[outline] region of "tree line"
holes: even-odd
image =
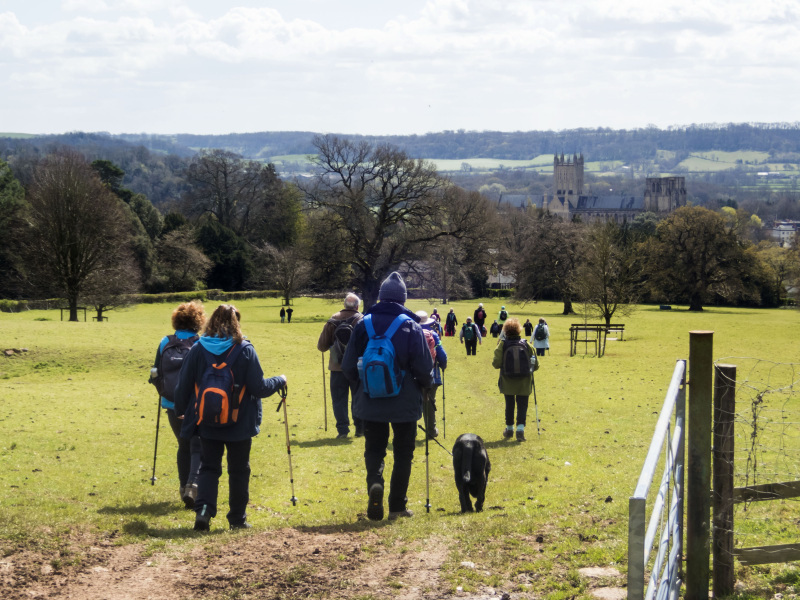
[[[297,292],[324,293],[355,289],[369,305],[376,300],[380,281],[393,269],[403,272],[418,295],[446,300],[486,294],[487,276],[498,271],[514,274],[518,299],[550,298],[562,301],[566,312],[595,310],[606,322],[638,301],[686,302],[695,311],[712,302],[772,306],[780,305],[797,273],[797,251],[781,248],[763,238],[758,218],[732,205],[715,210],[689,206],[662,219],[647,213],[626,224],[565,222],[543,211],[512,209],[440,176],[431,163],[413,158],[397,146],[335,136],[314,137],[314,176],[283,182],[273,166],[224,150],[205,150],[184,161],[182,169],[172,174],[175,193],[158,207],[144,194],[126,187],[125,168],[111,160],[92,158],[70,147],[54,147],[50,152],[0,163],[0,296],[7,298],[60,297],[70,306],[70,319],[77,319],[77,306],[90,305],[101,313],[127,301],[137,290],[152,293],[218,288],[225,290],[279,289],[287,302]]]

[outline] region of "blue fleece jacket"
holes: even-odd
[[[404,322],[391,339],[399,368],[405,372],[400,393],[397,397],[373,399],[368,396],[360,380],[357,365],[359,357],[363,356],[369,339],[364,321],[359,322],[354,330],[342,361],[342,370],[348,380],[358,385],[353,400],[353,415],[357,418],[370,421],[397,423],[418,421],[422,415],[422,388],[430,388],[433,384],[432,374],[433,361],[419,323],[419,316],[397,303],[384,301],[375,305],[364,314],[372,316],[373,325],[377,334],[383,334],[398,314],[405,314],[411,319]]]
[[[262,417],[262,406],[261,399],[271,395],[283,387],[284,381],[280,376],[263,378],[263,371],[254,347],[246,340],[242,342],[243,348],[239,356],[231,366],[235,382],[245,384],[245,392],[237,422],[225,427],[214,427],[203,423],[197,427],[195,408],[195,386],[200,380],[207,366],[207,362],[205,349],[212,348],[221,351],[217,358],[226,353],[233,343],[230,338],[212,338],[204,336],[193,347],[185,359],[180,375],[180,379],[175,391],[175,409],[177,414],[184,415],[184,422],[181,433],[182,437],[188,438],[197,433],[203,438],[224,441],[241,441],[259,434]]]

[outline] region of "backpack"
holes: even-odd
[[[396,362],[395,351],[391,338],[406,320],[411,320],[408,315],[399,314],[382,335],[376,335],[370,314],[363,318],[369,340],[360,361],[359,373],[367,394],[372,398],[378,398],[393,397],[399,394],[404,372],[400,370]]]
[[[464,324],[463,329],[464,339],[467,341],[472,341],[475,337],[475,331],[472,324]]]
[[[485,320],[486,316],[486,315],[485,311],[481,308],[477,313],[476,315],[476,319]]]
[[[434,364],[436,360],[436,342],[431,331],[423,328],[423,333],[432,357]]]
[[[157,377],[151,381],[155,385],[159,395],[165,398],[170,402],[174,402],[174,391],[179,379],[180,371],[184,360],[194,344],[200,337],[196,335],[182,340],[175,335],[169,335],[167,343],[161,351],[161,359]]]
[[[503,347],[502,364],[501,368],[503,376],[514,378],[529,377],[532,373],[532,368],[531,361],[526,349],[527,345],[524,340],[516,339],[518,340],[504,340]]]
[[[547,335],[546,334],[545,329],[543,324],[538,324],[534,333],[534,339],[538,341],[542,341],[546,339]]]
[[[500,320],[506,320],[508,317],[508,315],[507,311],[503,310],[501,310],[499,316]]]
[[[339,355],[340,360],[344,356],[347,345],[350,339],[355,326],[362,317],[361,313],[340,321],[330,320],[336,325],[333,334],[334,342],[333,344]]]
[[[199,384],[195,383],[195,412],[198,425],[203,424],[214,427],[223,427],[235,424],[238,419],[240,406],[245,393],[245,386],[236,383],[231,367],[243,350],[244,344],[240,343],[233,346],[224,357],[218,357],[201,346],[206,360],[206,367],[201,376]]]

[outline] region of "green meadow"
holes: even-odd
[[[439,389],[439,439],[448,450],[459,433],[474,432],[485,439],[492,464],[485,511],[461,516],[449,454],[433,442],[429,447],[431,513],[426,513],[425,445],[420,431],[409,493],[414,518],[376,524],[365,520],[366,497],[362,439],[337,440],[329,396],[325,432],[322,358],[315,345],[323,324],[340,303],[298,297],[292,324],[280,324],[278,299],[257,299],[239,302],[244,331],[255,346],[266,374],[288,376],[288,414],[296,506],[292,506],[285,433],[277,395],[264,400],[262,432],[253,442],[249,518],[254,536],[287,528],[358,532],[379,544],[398,549],[413,541],[446,540],[449,555],[441,568],[452,593],[459,585],[466,591],[492,586],[554,599],[588,595],[588,582],[576,573],[583,566],[614,566],[624,574],[627,562],[627,508],[677,359],[688,358],[690,330],[714,330],[714,358],[747,357],[782,363],[800,363],[797,311],[710,307],[701,313],[642,306],[626,319],[625,341],[608,340],[605,357],[569,356],[569,325],[583,319],[561,315],[561,303],[505,304],[513,317],[548,320],[552,346],[534,380],[541,432],[537,434],[533,401],[528,412],[527,442],[502,441],[504,404],[491,363],[495,339],[484,340],[475,357],[467,357],[457,338],[442,339],[449,358],[444,393]],[[170,331],[171,305],[144,305],[109,313],[109,322],[60,322],[58,310],[0,314],[0,348],[28,349],[0,361],[0,552],[9,556],[24,549],[57,555],[70,536],[109,537],[117,544],[143,543],[144,552],[184,552],[206,543],[209,537],[192,531],[193,515],[179,503],[174,439],[164,416],[160,424],[155,485],[151,485],[158,399],[147,377],[159,340]],[[739,577],[757,597],[777,580],[788,581],[785,566],[741,567]],[[411,310],[454,309],[460,323],[476,309],[478,300],[440,305],[422,300],[409,300]],[[222,475],[220,516],[212,521],[211,540],[226,531],[227,481]],[[483,299],[491,319],[500,310],[500,301]],[[464,568],[463,560],[482,565],[480,569]]]

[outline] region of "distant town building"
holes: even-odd
[[[571,220],[578,216],[582,221],[611,220],[618,222],[629,220],[644,212],[669,213],[686,204],[685,177],[646,178],[644,196],[628,196],[614,195],[600,196],[583,194],[584,174],[584,158],[582,154],[566,158],[562,152],[562,156],[554,155],[554,165],[553,194],[537,195],[503,194],[499,203],[518,208],[533,206],[559,216],[566,220]]]
[[[770,229],[766,230],[775,240],[779,242],[780,246],[787,248],[793,246],[797,232],[800,227],[800,221],[776,221]]]

